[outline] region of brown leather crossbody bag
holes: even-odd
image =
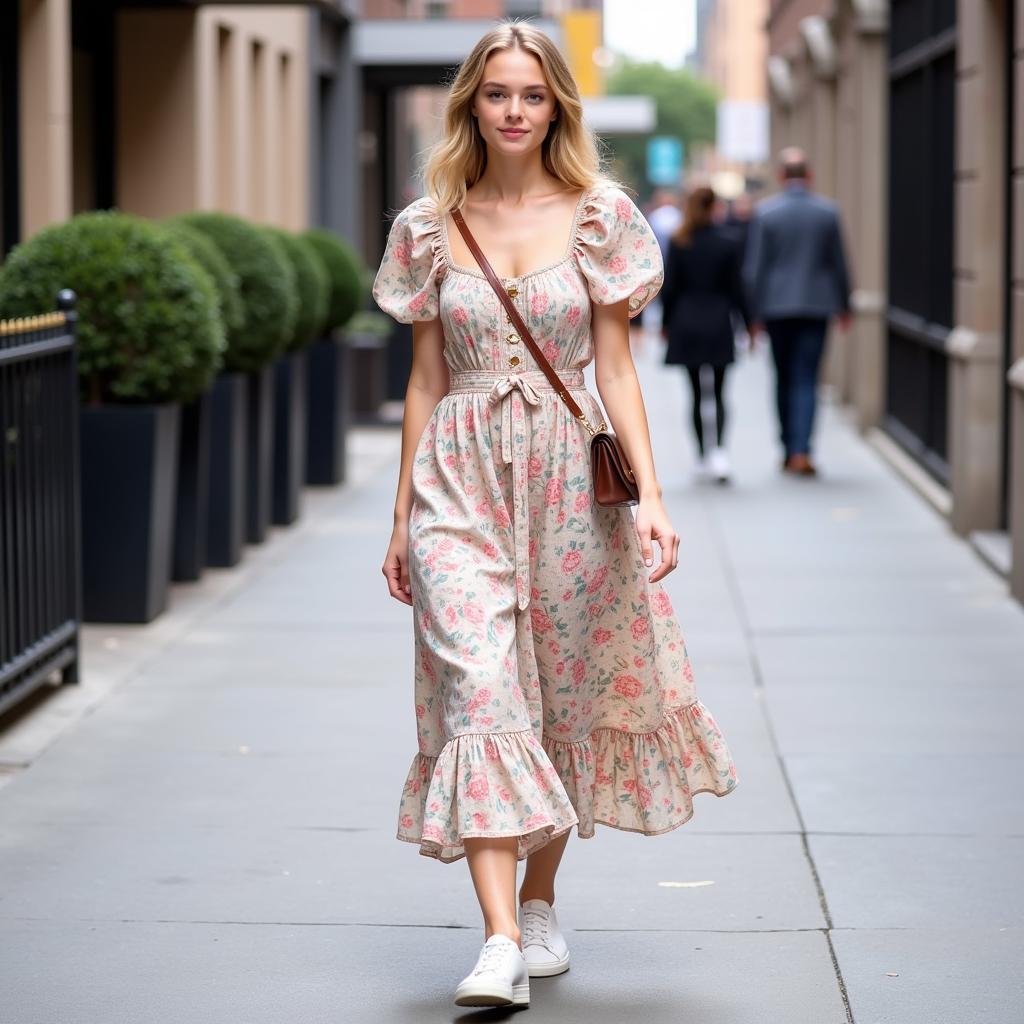
[[[593,427],[583,411],[570,394],[536,343],[509,295],[481,250],[459,210],[453,208],[451,212],[455,223],[484,274],[508,313],[509,317],[533,356],[536,362],[575,417],[580,420],[591,435],[590,456],[595,503],[605,506],[635,505],[639,499],[638,487],[633,473],[617,439],[604,422],[597,428]]]

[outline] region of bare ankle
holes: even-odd
[[[510,923],[500,923],[492,925],[485,925],[485,942],[495,934],[501,934],[511,939],[521,946],[521,938],[519,926],[514,922]]]
[[[525,887],[520,890],[519,897],[519,901],[520,905],[525,904],[528,900],[537,899],[543,900],[552,906],[555,898],[553,890],[549,889],[529,889]]]

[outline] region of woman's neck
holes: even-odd
[[[535,159],[524,158],[515,160],[496,158],[493,153],[489,153],[487,166],[482,176],[472,187],[476,198],[496,201],[500,204],[511,206],[522,205],[524,199],[548,195],[566,190],[566,186],[548,173],[543,166],[538,152]]]

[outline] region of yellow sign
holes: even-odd
[[[604,84],[602,71],[595,60],[595,53],[602,45],[602,24],[600,11],[578,10],[563,13],[560,18],[564,42],[564,54],[582,96],[604,96]]]

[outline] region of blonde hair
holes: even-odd
[[[493,53],[518,48],[534,56],[539,62],[556,98],[556,115],[542,144],[542,162],[547,171],[571,188],[586,189],[601,183],[619,187],[623,186],[604,172],[597,140],[583,122],[582,103],[576,83],[566,62],[550,38],[532,25],[513,19],[494,27],[480,39],[460,66],[452,82],[444,115],[444,135],[428,152],[423,172],[427,192],[442,211],[461,206],[465,199],[468,188],[480,179],[486,167],[486,147],[471,111],[471,106],[484,73],[486,62]]]

